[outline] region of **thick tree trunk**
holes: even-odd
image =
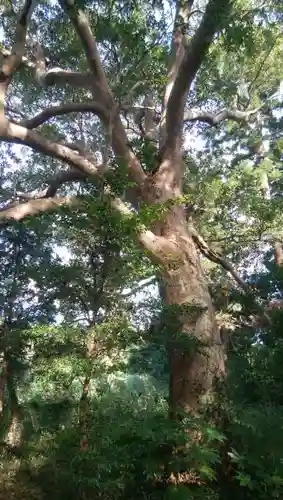
[[[167,334],[168,350],[170,362],[170,413],[175,416],[178,409],[188,412],[197,412],[202,402],[206,402],[213,396],[214,382],[224,375],[225,369],[224,351],[216,321],[215,314],[205,277],[201,267],[199,255],[189,231],[184,208],[176,205],[171,211],[164,222],[159,226],[159,234],[174,243],[178,251],[178,258],[172,260],[167,263],[162,258],[161,267],[161,276],[163,280],[165,313],[165,330]]]

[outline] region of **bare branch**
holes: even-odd
[[[23,219],[27,216],[32,216],[36,215],[40,213],[47,212],[54,210],[60,206],[76,206],[79,202],[78,198],[71,196],[67,196],[65,197],[51,198],[31,200],[25,203],[21,203],[16,205],[10,206],[0,211],[0,221],[14,220],[18,221]]]
[[[23,203],[12,203],[11,205],[0,210],[0,221],[17,220],[21,220],[28,216],[32,216],[44,212],[51,211],[60,206],[79,207],[83,200],[73,196],[65,196],[66,197],[36,199]],[[178,248],[174,242],[163,237],[157,236],[151,231],[141,226],[136,233],[137,240],[146,250],[150,252],[153,258],[158,262],[168,263],[170,260],[174,260],[179,252]],[[134,217],[133,213],[121,199],[113,196],[109,187],[106,187],[103,193],[109,200],[110,205],[113,210],[117,212],[123,217]]]
[[[0,140],[8,142],[22,144],[28,146],[37,151],[58,159],[64,162],[88,175],[101,175],[97,167],[87,159],[73,150],[59,143],[53,142],[41,136],[38,132],[32,131],[24,127],[14,123],[4,118],[0,124]]]
[[[1,80],[4,79],[10,78],[15,70],[16,70],[22,59],[24,53],[26,37],[26,33],[29,16],[32,6],[32,0],[26,0],[24,6],[17,22],[15,39],[10,56],[7,59],[2,66],[1,71]]]
[[[199,27],[188,46],[185,56],[183,58],[168,101],[166,124],[166,144],[164,156],[171,156],[175,154],[180,154],[185,102],[187,93],[213,41],[215,35],[222,27],[224,19],[231,9],[234,0],[210,0],[207,6],[206,10]]]
[[[47,108],[34,117],[30,119],[23,120],[19,124],[29,129],[33,129],[43,124],[47,121],[57,116],[60,116],[71,113],[78,113],[89,112],[95,114],[106,121],[108,113],[106,109],[101,104],[93,102],[87,102],[85,103],[74,103],[64,104],[57,106]]]
[[[49,184],[45,197],[54,197],[57,191],[63,184],[71,182],[76,182],[88,179],[88,176],[84,173],[80,171],[76,170],[71,170],[67,171],[64,171],[60,172],[56,178],[52,180],[49,181]],[[99,167],[97,167],[98,169],[99,171]]]
[[[260,107],[252,110],[246,111],[242,111],[235,109],[229,110],[225,109],[217,113],[212,113],[208,111],[197,111],[189,110],[184,113],[184,122],[190,122],[199,121],[207,123],[212,126],[215,126],[226,120],[231,120],[235,121],[239,123],[244,122],[248,122],[250,117],[255,114],[259,111]]]
[[[283,251],[282,242],[281,242],[277,240],[274,243],[274,256],[275,262],[278,267],[283,267]]]
[[[30,200],[46,198],[47,197],[47,193],[48,187],[47,188],[41,191],[33,190],[35,191],[27,192],[17,191],[16,193],[16,197],[20,199],[25,201]],[[13,206],[17,204],[16,202],[12,202],[13,204]]]

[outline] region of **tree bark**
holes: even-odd
[[[166,336],[170,365],[170,379],[169,410],[172,417],[176,416],[179,410],[186,412],[198,412],[202,404],[209,401],[213,396],[214,383],[225,374],[225,360],[224,351],[215,317],[215,312],[213,306],[206,279],[202,270],[198,251],[190,234],[183,206],[179,205],[171,209],[162,223],[158,223],[159,234],[171,243],[175,244],[176,252],[172,258],[164,259],[164,254],[160,255],[160,274],[163,282],[165,314],[163,318],[163,328]]]

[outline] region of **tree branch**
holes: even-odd
[[[5,119],[0,122],[0,140],[12,143],[16,143],[28,146],[37,151],[62,161],[90,176],[95,175],[101,175],[99,169],[94,164],[84,157],[73,150],[59,143],[54,142],[41,136],[38,132],[32,131],[20,125],[13,123],[6,119]]]
[[[97,90],[91,74],[76,72],[56,67],[46,71],[46,60],[41,46],[37,44],[34,49],[35,63],[25,60],[24,63],[35,70],[35,74],[36,78],[40,85],[44,87],[56,85],[60,86],[61,85],[65,86],[67,84],[71,85],[74,87],[84,88],[93,90],[93,89]]]
[[[74,87],[89,89],[96,88],[91,74],[72,71],[63,69],[59,67],[56,67],[46,70],[46,62],[51,62],[49,58],[45,58],[42,50],[40,46],[36,45],[34,53],[35,61],[23,56],[19,63],[18,67],[24,66],[35,71],[36,77],[39,82],[42,86],[63,86],[70,85]],[[4,59],[9,59],[12,55],[12,51],[4,47],[0,47],[0,55]]]
[[[16,220],[18,221],[23,219],[27,216],[32,216],[40,213],[54,210],[59,206],[67,206],[72,207],[80,205],[81,201],[78,197],[71,196],[38,199],[30,200],[25,203],[13,204],[0,210],[0,221]],[[145,227],[137,228],[136,235],[138,242],[148,251],[157,262],[167,263],[171,260],[175,259],[179,252],[178,248],[174,242],[162,237],[156,235]],[[123,217],[134,217],[133,213],[121,199],[113,196],[109,187],[106,187],[103,194],[108,198],[111,208]]]
[[[157,282],[157,280],[156,276],[152,276],[152,277],[144,279],[137,285],[132,287],[129,291],[123,291],[123,290],[120,292],[122,297],[124,298],[128,298],[134,295],[145,288],[146,288],[153,284]]]
[[[102,66],[99,55],[96,43],[94,38],[86,16],[82,10],[77,10],[73,0],[59,0],[59,2],[68,15],[71,20],[84,48],[91,72],[101,87],[106,98],[112,97],[109,85]]]
[[[0,68],[0,107],[1,119],[4,114],[4,102],[5,96],[13,74],[16,70],[20,64],[24,53],[25,47],[27,26],[32,7],[33,0],[26,0],[24,4],[23,8],[18,20],[16,28],[15,40],[11,51],[8,57],[3,58],[3,62]]]
[[[71,113],[77,113],[88,112],[93,113],[100,117],[103,121],[107,120],[108,113],[105,107],[98,103],[92,102],[88,102],[84,103],[74,103],[64,104],[57,106],[47,108],[32,118],[23,120],[18,124],[29,129],[33,129],[43,124],[47,121],[57,116],[60,116]]]
[[[7,79],[11,77],[13,73],[17,68],[21,61],[24,53],[26,37],[27,26],[30,12],[32,7],[33,0],[26,0],[23,8],[18,20],[16,28],[15,41],[12,48],[10,55],[7,59],[3,64],[1,70],[1,80],[3,78]]]
[[[20,65],[23,65],[28,68],[35,69],[35,63],[27,58],[28,57],[23,56],[21,60]],[[4,47],[0,47],[0,54],[3,59],[8,58],[10,58],[12,54],[12,51]]]
[[[79,204],[79,199],[75,197],[71,196],[67,196],[63,197],[53,198],[39,199],[31,200],[25,203],[22,203],[8,207],[0,211],[0,221],[14,220],[18,221],[23,219],[27,216],[33,216],[43,212],[46,212],[54,210],[60,206],[69,206],[73,207]]]
[[[232,275],[235,280],[243,290],[247,293],[251,292],[249,285],[242,279],[237,271],[233,267],[228,260],[224,258],[221,254],[212,250],[204,240],[192,226],[190,225],[189,230],[195,243],[199,249],[201,253],[211,261],[221,265],[225,269]]]
[[[164,96],[160,126],[159,150],[162,151],[164,147],[166,139],[166,124],[168,119],[167,114],[167,109],[170,96],[177,77],[180,66],[185,54],[185,34],[194,0],[190,0],[187,2],[183,2],[182,0],[178,0],[176,10],[176,14],[174,22],[171,50],[171,61],[167,78],[167,83]]]
[[[121,160],[128,166],[130,180],[135,182],[140,193],[146,176],[138,159],[131,149],[128,145],[128,139],[119,114],[120,107],[116,104],[103,69],[97,47],[95,39],[92,33],[87,19],[81,10],[77,10],[74,4],[73,0],[59,0],[63,8],[69,16],[80,39],[84,48],[90,69],[92,73],[99,97],[104,105],[109,109],[110,115],[107,126],[109,139],[109,144],[111,144],[118,161]],[[95,95],[95,90],[92,88],[94,95],[93,97],[97,99]]]
[[[175,153],[180,154],[185,102],[187,94],[196,75],[213,41],[215,34],[222,28],[225,17],[231,9],[234,0],[210,0],[206,8],[206,10],[199,27],[188,46],[186,53],[182,61],[168,101],[166,124],[166,144],[164,154],[165,157],[172,157]]]
[[[24,56],[22,58],[18,66],[19,67],[23,66],[30,69],[34,70],[38,81],[39,81],[42,86],[64,86],[69,85],[80,88],[91,89],[94,87],[93,78],[91,74],[77,72],[56,67],[46,71],[45,66],[45,62],[50,62],[48,58],[44,58],[42,50],[40,48],[42,64],[41,67],[42,72],[38,74],[38,49],[36,49],[34,54],[36,62]],[[2,47],[0,49],[0,55],[4,59],[10,58],[13,52],[6,48]]]
[[[225,109],[221,111],[216,113],[212,113],[208,111],[197,111],[189,110],[184,113],[184,122],[190,122],[199,121],[207,123],[212,126],[215,126],[226,120],[231,120],[235,121],[239,123],[244,122],[248,123],[250,116],[251,116],[259,111],[260,107],[252,110],[246,111],[242,111],[235,109],[230,109],[232,110]]]
[[[61,185],[70,182],[75,182],[88,179],[87,175],[80,171],[71,169],[71,170],[59,172],[56,177],[47,181],[48,187],[41,191],[33,191],[28,193],[20,192],[16,193],[17,197],[23,200],[30,200],[48,198],[54,197],[57,191]]]

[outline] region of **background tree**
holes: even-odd
[[[9,414],[7,434],[5,439],[10,446],[15,447],[21,444],[21,416],[20,406],[17,395],[17,380],[21,379],[28,367],[27,350],[29,349],[28,340],[25,334],[26,329],[37,322],[48,323],[54,321],[55,309],[51,295],[47,293],[44,284],[46,273],[52,264],[51,250],[48,246],[44,248],[42,231],[45,225],[37,225],[26,227],[22,222],[16,223],[2,229],[1,238],[1,264],[0,275],[2,292],[1,297],[1,410],[2,424],[5,413],[5,403],[8,403]],[[5,402],[5,393],[9,398]]]

